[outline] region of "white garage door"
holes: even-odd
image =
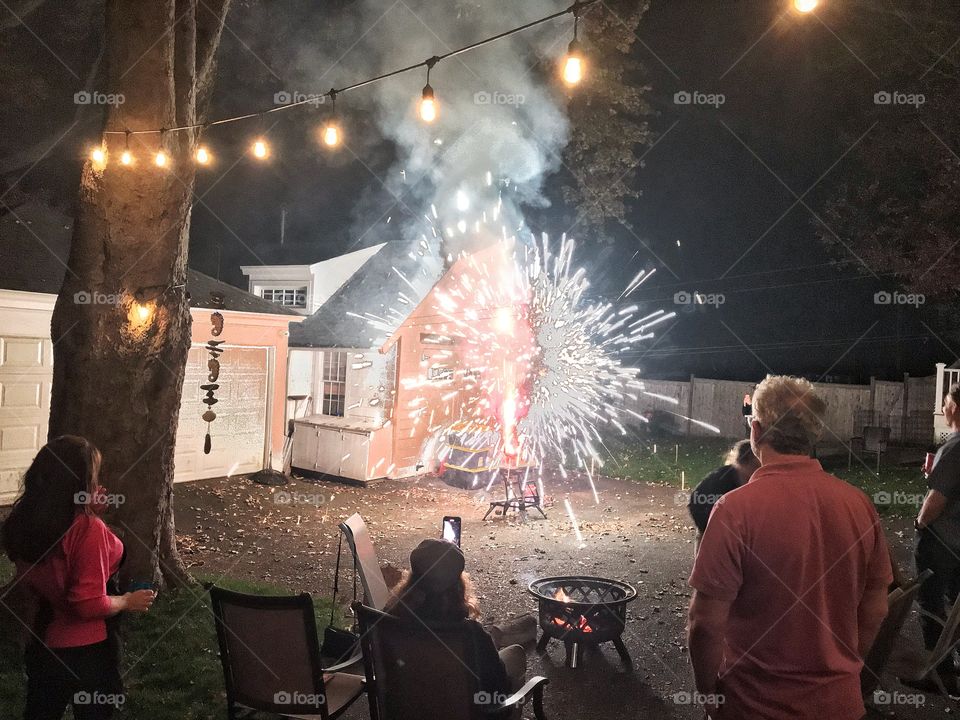
[[[200,418],[206,408],[202,401],[206,394],[200,387],[207,383],[209,353],[201,346],[194,346],[190,351],[185,375],[175,458],[177,482],[255,471],[264,468],[267,414],[269,360],[267,348],[226,346],[220,358],[219,389],[215,392],[219,402],[213,406],[218,418],[211,424],[212,450],[208,456],[203,453],[204,438],[208,425]]]
[[[264,465],[268,396],[269,348],[226,347],[220,357],[221,369],[217,394],[219,401],[214,407],[218,417],[211,427],[212,451],[208,456],[202,452],[206,425],[200,417],[207,407],[201,402],[206,393],[199,388],[207,382],[207,352],[201,347],[192,347],[185,376],[176,448],[176,482],[260,470]],[[0,336],[0,504],[9,504],[16,497],[23,473],[46,440],[52,372],[52,345],[49,338]]]
[[[52,344],[49,339],[6,336],[0,336],[0,502],[8,503],[14,499],[19,489],[22,474],[46,440],[52,370]]]

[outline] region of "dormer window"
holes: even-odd
[[[306,307],[307,286],[296,288],[263,288],[261,291],[262,298],[269,301],[285,307],[305,309]]]

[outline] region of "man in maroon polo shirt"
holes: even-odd
[[[863,661],[887,612],[887,587],[893,579],[888,549],[876,510],[865,494],[828,473],[809,455],[821,431],[825,404],[808,381],[782,376],[770,376],[759,385],[753,397],[751,443],[761,465],[747,484],[725,495],[713,509],[690,580],[694,592],[689,611],[689,644],[698,695],[706,707],[706,717],[727,720],[860,720],[865,713],[858,680]]]

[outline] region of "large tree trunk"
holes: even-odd
[[[166,168],[158,168],[152,160],[160,146],[159,135],[134,135],[129,141],[136,163],[125,167],[118,162],[125,143],[123,136],[107,135],[108,165],[101,171],[88,162],[83,171],[67,273],[53,314],[54,370],[49,437],[70,433],[90,438],[103,452],[102,483],[114,501],[107,519],[120,530],[127,549],[125,578],[175,584],[187,578],[176,552],[172,503],[174,450],[184,370],[190,345],[191,323],[185,288],[190,211],[195,174],[192,158],[197,132],[167,133],[162,142],[170,160]],[[123,95],[126,102],[108,112],[107,130],[141,130],[197,123],[197,105],[206,106],[211,70],[229,0],[107,0],[105,56],[109,87],[102,90]]]

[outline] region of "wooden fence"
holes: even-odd
[[[935,376],[918,378],[905,375],[902,382],[871,380],[869,385],[814,383],[817,390],[827,403],[824,442],[847,442],[851,437],[860,435],[865,425],[878,425],[891,428],[891,440],[900,443],[924,445],[932,442]],[[645,391],[625,400],[625,406],[637,414],[653,413],[656,421],[683,435],[700,436],[715,436],[719,435],[701,423],[718,428],[722,437],[734,438],[746,436],[746,428],[742,413],[742,397],[753,392],[756,383],[698,378],[691,376],[690,381],[643,380]],[[632,425],[642,421],[633,419]]]

